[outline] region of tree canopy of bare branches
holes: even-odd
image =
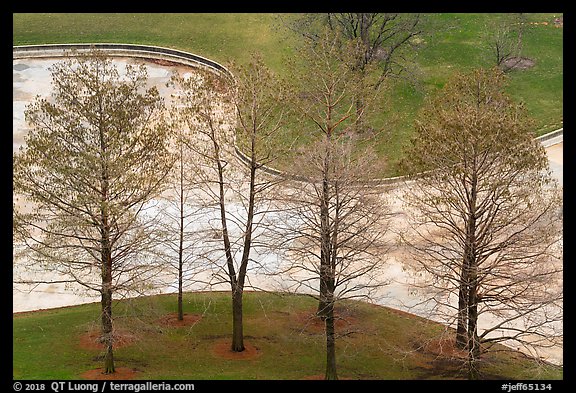
[[[386,251],[381,236],[385,231],[385,204],[377,190],[361,186],[362,182],[372,177],[380,163],[371,149],[364,147],[370,143],[352,131],[372,100],[364,100],[360,111],[356,110],[357,98],[364,94],[362,76],[350,67],[360,49],[353,41],[342,47],[339,37],[326,30],[323,37],[303,54],[307,65],[305,74],[296,70],[291,77],[294,89],[288,102],[292,112],[299,117],[299,123],[310,143],[299,151],[289,171],[308,181],[288,184],[276,198],[280,212],[275,223],[270,223],[270,242],[286,252],[288,265],[282,270],[290,277],[296,288],[313,290],[315,285],[318,296],[318,314],[325,321],[327,354],[326,379],[337,379],[335,343],[334,306],[337,300],[348,297],[370,296],[371,291],[383,284],[376,277]]]
[[[215,277],[218,283],[227,282],[231,287],[233,325],[232,350],[239,352],[244,350],[242,298],[251,259],[251,251],[257,241],[256,237],[257,227],[267,211],[265,194],[275,182],[262,175],[261,167],[273,160],[272,141],[282,124],[284,109],[282,103],[283,88],[272,73],[264,65],[261,59],[255,55],[247,66],[234,66],[234,79],[225,79],[208,72],[201,73],[199,77],[184,78],[178,77],[173,80],[180,89],[180,114],[184,124],[196,137],[196,146],[190,145],[197,155],[199,168],[198,173],[207,206],[217,207],[218,223],[214,228],[224,258],[209,250],[202,257],[216,267]],[[249,159],[246,170],[241,166],[232,167],[230,160],[237,160],[233,149],[237,139]]]
[[[332,55],[345,55],[339,60],[345,63],[353,73],[357,74],[358,81],[363,87],[357,91],[355,104],[358,114],[354,129],[360,134],[370,129],[365,121],[367,116],[363,112],[367,106],[364,101],[381,88],[384,81],[391,76],[398,76],[407,72],[409,61],[407,57],[418,46],[413,44],[416,38],[422,33],[419,14],[381,13],[333,13],[319,14],[300,14],[287,23],[288,28],[304,37],[306,42],[303,47],[319,45],[323,45],[326,35],[334,36],[333,43],[338,46],[339,52],[333,52]]]
[[[292,170],[308,179],[308,182],[288,182],[275,200],[280,209],[274,221],[269,220],[267,228],[269,241],[286,258],[280,268],[284,284],[296,292],[316,293],[319,301],[317,314],[325,321],[326,343],[326,379],[337,379],[336,354],[337,333],[335,327],[335,306],[338,301],[353,298],[374,299],[374,294],[386,283],[380,278],[388,247],[384,239],[387,227],[386,201],[380,190],[363,184],[363,180],[375,173],[377,166],[376,155],[367,150],[357,155],[355,143],[348,134],[337,137],[325,137],[301,150]]]
[[[498,19],[495,23],[486,27],[485,39],[487,47],[490,52],[493,63],[505,72],[509,71],[522,60],[521,56],[523,43],[523,36],[525,20],[522,14],[509,14],[502,19]]]
[[[406,55],[413,45],[413,39],[422,33],[419,14],[381,13],[327,13],[325,14],[302,14],[289,24],[289,28],[298,33],[310,41],[317,42],[321,40],[323,28],[327,27],[333,32],[338,33],[347,40],[359,42],[362,49],[356,54],[354,62],[349,65],[363,72],[367,65],[374,63],[381,63],[381,76],[378,80],[380,84],[384,78],[390,75],[399,75],[406,67]]]

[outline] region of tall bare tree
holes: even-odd
[[[555,181],[550,177],[546,153],[531,131],[532,124],[522,106],[514,104],[504,92],[505,77],[500,69],[486,70],[479,69],[467,75],[456,75],[437,96],[427,102],[417,123],[417,131],[405,156],[404,165],[416,181],[408,190],[406,201],[407,210],[413,213],[413,233],[405,239],[412,247],[419,271],[427,273],[430,281],[426,283],[446,323],[457,325],[456,344],[467,351],[469,378],[478,378],[478,359],[489,344],[512,339],[524,345],[537,346],[540,342],[530,342],[536,337],[544,337],[552,344],[562,336],[557,329],[561,321],[562,284],[560,196]],[[488,326],[480,329],[481,315]]]
[[[25,115],[31,129],[26,138],[26,145],[13,156],[13,175],[14,195],[24,200],[15,213],[18,223],[26,228],[25,244],[29,251],[27,256],[88,289],[101,293],[101,313],[102,339],[106,346],[104,373],[114,373],[112,301],[114,293],[135,290],[153,269],[153,246],[150,242],[148,227],[152,214],[147,211],[148,203],[161,192],[165,178],[174,162],[166,147],[169,131],[163,118],[163,101],[156,88],[146,89],[147,73],[145,66],[127,66],[122,77],[113,63],[97,50],[86,54],[73,53],[70,58],[54,64],[51,69],[53,90],[51,98],[38,98],[26,108]]]
[[[199,200],[195,188],[199,186],[196,161],[197,157],[192,152],[191,145],[195,144],[192,134],[183,129],[175,122],[171,147],[175,156],[175,162],[173,170],[167,180],[169,186],[162,196],[162,214],[157,221],[156,233],[162,238],[163,250],[161,256],[165,261],[165,265],[176,270],[178,278],[177,295],[177,320],[184,320],[183,299],[184,288],[190,285],[199,283],[203,278],[197,279],[197,277],[203,270],[201,265],[198,261],[198,247],[206,233],[206,228],[197,225],[197,220],[203,215],[203,205]],[[172,274],[168,274],[168,280],[172,280]]]
[[[371,97],[370,101],[364,100],[365,107],[360,111],[354,110],[358,98],[364,94],[362,76],[350,67],[362,49],[356,42],[350,42],[342,48],[341,37],[332,33],[329,29],[325,29],[323,36],[316,45],[308,47],[302,54],[306,67],[306,72],[300,72],[298,66],[292,66],[292,83],[294,87],[293,98],[289,101],[293,108],[292,113],[297,114],[296,120],[301,128],[306,131],[304,136],[312,143],[324,143],[325,151],[318,152],[325,161],[321,175],[323,207],[321,213],[327,226],[328,205],[330,198],[330,189],[333,161],[338,158],[331,155],[332,142],[336,143],[344,135],[352,138],[352,131],[361,117],[365,116],[369,105],[374,103],[379,96],[376,91]],[[322,317],[327,304],[324,299],[326,293],[325,282],[320,280],[320,298],[318,311]],[[321,259],[324,265],[328,265],[329,255],[322,255]],[[353,138],[358,143],[370,143],[357,138]]]
[[[181,91],[181,115],[188,128],[197,134],[198,139],[206,142],[194,148],[200,157],[199,164],[204,167],[198,172],[203,176],[206,200],[212,200],[217,207],[219,216],[219,225],[216,231],[224,253],[224,262],[216,275],[229,283],[231,289],[233,325],[232,350],[238,352],[244,351],[243,314],[243,294],[255,239],[254,235],[261,217],[266,213],[266,208],[262,206],[262,196],[274,182],[260,176],[261,168],[272,160],[271,148],[274,137],[281,125],[284,109],[282,102],[283,89],[274,76],[264,65],[259,56],[254,56],[247,66],[234,66],[234,79],[226,79],[207,72],[198,77],[187,78],[177,77],[173,80]],[[238,164],[233,148],[236,140],[246,153],[247,170],[241,165],[233,169],[231,160]],[[205,255],[214,262],[220,260],[212,251]]]
[[[304,291],[319,299],[318,315],[325,321],[326,345],[326,368],[325,379],[338,379],[336,360],[336,343],[338,334],[334,325],[339,316],[335,314],[336,303],[344,299],[357,298],[374,299],[375,292],[385,284],[381,277],[383,265],[388,248],[384,239],[387,228],[387,217],[386,202],[381,189],[366,182],[377,172],[378,162],[375,154],[369,149],[359,152],[354,139],[347,135],[326,136],[308,146],[301,149],[297,160],[291,169],[300,176],[309,180],[285,184],[276,199],[280,212],[269,223],[270,244],[274,244],[285,258],[286,263],[280,265],[284,284],[299,292]]]
[[[380,163],[369,149],[361,147],[371,144],[351,131],[364,112],[355,111],[356,98],[363,93],[361,76],[349,66],[361,49],[354,41],[342,48],[337,36],[326,30],[324,37],[302,54],[306,62],[306,73],[297,72],[297,66],[291,80],[295,87],[292,98],[288,102],[299,119],[299,123],[310,143],[300,151],[290,169],[298,178],[306,180],[283,188],[276,200],[282,212],[270,229],[292,261],[286,269],[287,274],[293,272],[296,286],[311,289],[316,285],[319,300],[317,314],[325,321],[327,357],[326,379],[337,379],[335,342],[334,307],[336,300],[350,296],[369,296],[370,290],[382,284],[370,277],[380,265],[384,253],[380,241],[385,227],[383,220],[385,210],[378,195],[373,189],[362,187],[362,183],[371,177]]]

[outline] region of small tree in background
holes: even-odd
[[[153,219],[147,212],[147,204],[162,191],[164,181],[172,166],[173,159],[166,146],[170,131],[163,118],[164,104],[156,88],[146,89],[147,73],[145,66],[127,66],[122,77],[110,60],[96,50],[86,54],[73,53],[73,57],[54,64],[51,69],[53,93],[49,99],[38,98],[26,108],[25,117],[31,128],[24,146],[13,156],[13,175],[14,195],[22,200],[15,212],[19,228],[26,228],[24,243],[28,251],[27,257],[87,288],[100,293],[102,310],[101,320],[102,339],[105,344],[104,373],[114,373],[112,300],[115,293],[137,290],[154,271],[154,245],[149,235],[150,224]]]
[[[331,31],[342,36],[345,41],[354,41],[358,40],[361,44],[361,50],[356,53],[354,62],[350,63],[351,67],[363,73],[368,65],[380,64],[380,77],[376,79],[377,83],[375,87],[383,81],[388,76],[401,74],[406,68],[406,55],[414,46],[414,39],[422,35],[421,20],[422,16],[418,14],[380,13],[328,13],[324,14],[303,14],[286,23],[289,28],[313,43],[321,41],[326,27]]]
[[[175,158],[175,164],[171,173],[167,180],[169,186],[163,196],[162,216],[158,219],[156,233],[161,238],[164,249],[162,256],[167,266],[177,271],[178,280],[177,297],[177,320],[184,321],[183,298],[183,289],[193,283],[197,283],[201,281],[197,276],[204,270],[202,265],[198,263],[198,248],[206,233],[206,229],[199,226],[197,220],[202,216],[203,207],[197,196],[198,179],[196,157],[193,153],[193,146],[197,143],[193,139],[194,135],[181,128],[176,121],[174,136],[171,145]]]
[[[487,29],[485,40],[491,55],[492,63],[506,72],[511,70],[522,60],[521,57],[523,42],[524,25],[526,22],[524,15],[520,14],[508,14],[501,19],[497,19],[495,23],[486,27]]]
[[[456,345],[467,350],[467,368],[471,380],[478,377],[478,360],[491,344],[511,339],[532,349],[545,341],[552,346],[561,336],[562,306],[561,199],[555,181],[550,177],[547,158],[543,148],[531,132],[532,124],[522,107],[513,103],[503,92],[505,78],[501,70],[479,70],[468,74],[455,76],[437,96],[427,102],[417,123],[417,130],[403,163],[416,180],[406,195],[406,209],[412,213],[413,232],[403,239],[412,247],[414,260],[419,270],[427,273],[430,280],[423,285],[434,289],[431,294],[447,324],[457,322]],[[482,321],[496,321],[482,328],[478,325]]]
[[[419,46],[414,43],[423,33],[420,14],[386,13],[315,13],[299,15],[285,23],[289,29],[304,37],[306,41],[304,47],[309,46],[322,45],[328,30],[331,36],[340,37],[335,43],[340,46],[340,54],[346,54],[344,60],[351,71],[359,76],[358,82],[362,85],[355,99],[357,115],[355,129],[360,132],[366,131],[365,115],[361,114],[367,106],[364,101],[376,93],[387,78],[407,74],[410,54]],[[345,53],[350,49],[351,44],[356,47],[351,53]]]

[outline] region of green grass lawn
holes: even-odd
[[[242,64],[249,59],[252,52],[260,52],[268,66],[283,76],[285,59],[297,57],[294,46],[298,39],[284,28],[277,15],[252,13],[182,14],[39,14],[13,14],[13,45],[52,43],[112,42],[156,45],[188,51],[224,63],[232,59]],[[390,82],[389,109],[379,114],[372,120],[385,130],[375,146],[382,160],[382,176],[398,175],[395,165],[413,132],[413,120],[426,96],[438,90],[455,71],[466,71],[479,66],[492,65],[484,37],[489,25],[507,16],[503,14],[460,14],[425,14],[422,22],[425,33],[418,49],[408,63],[413,75],[410,79],[398,79]],[[555,27],[553,21],[559,14],[527,14],[523,44],[523,55],[533,60],[535,64],[531,69],[511,71],[508,91],[517,102],[523,102],[536,122],[536,134],[540,135],[563,126],[563,28]]]
[[[260,51],[271,68],[280,69],[283,57],[291,54],[291,44],[284,33],[274,26],[277,22],[274,14],[243,13],[207,13],[187,14],[183,13],[123,14],[100,13],[64,14],[13,14],[14,45],[25,45],[47,43],[78,43],[105,42],[155,45],[187,51],[204,56],[223,63],[229,60],[243,62],[249,59],[251,51]]]
[[[126,367],[138,370],[135,378],[156,380],[177,379],[298,379],[325,373],[325,339],[320,325],[314,326],[308,317],[315,311],[316,302],[308,296],[250,292],[245,293],[244,312],[244,332],[246,341],[259,349],[261,356],[248,360],[227,360],[213,354],[214,343],[231,338],[230,294],[223,292],[185,294],[185,313],[204,315],[194,326],[177,327],[164,326],[155,322],[163,315],[175,311],[176,297],[165,295],[118,302],[114,306],[115,326],[134,337],[131,344],[115,350],[116,367]],[[416,316],[361,302],[347,302],[339,309],[345,323],[337,327],[337,333],[344,335],[337,340],[337,360],[339,377],[353,379],[462,379],[461,362],[423,346],[428,341],[436,338],[443,329],[437,324]],[[79,344],[82,335],[99,327],[99,304],[84,305],[13,315],[13,379],[80,379],[83,372],[102,367],[101,350],[84,348]],[[499,352],[487,355],[482,359],[481,370],[485,379],[562,379],[562,368],[538,365],[523,355],[513,352]]]

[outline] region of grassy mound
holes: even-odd
[[[226,344],[231,336],[230,297],[228,293],[212,292],[208,293],[189,293],[185,295],[185,313],[193,317],[181,324],[170,323],[176,306],[175,296],[163,295],[117,302],[114,307],[116,332],[119,339],[115,353],[116,367],[136,379],[157,380],[186,379],[254,379],[258,380],[311,379],[325,372],[325,341],[321,323],[314,317],[315,301],[307,296],[249,292],[245,293],[245,338],[249,352],[239,357],[228,356]],[[404,379],[465,379],[462,369],[462,355],[451,346],[450,337],[440,337],[443,329],[440,325],[410,314],[361,302],[345,302],[336,310],[340,318],[337,324],[337,360],[339,375],[342,379],[378,379],[383,380]],[[85,379],[88,372],[102,366],[102,349],[87,342],[99,328],[99,303],[18,314],[13,316],[13,378],[18,379]],[[486,355],[482,361],[483,379],[562,379],[562,368],[538,365],[521,354],[507,351]]]

